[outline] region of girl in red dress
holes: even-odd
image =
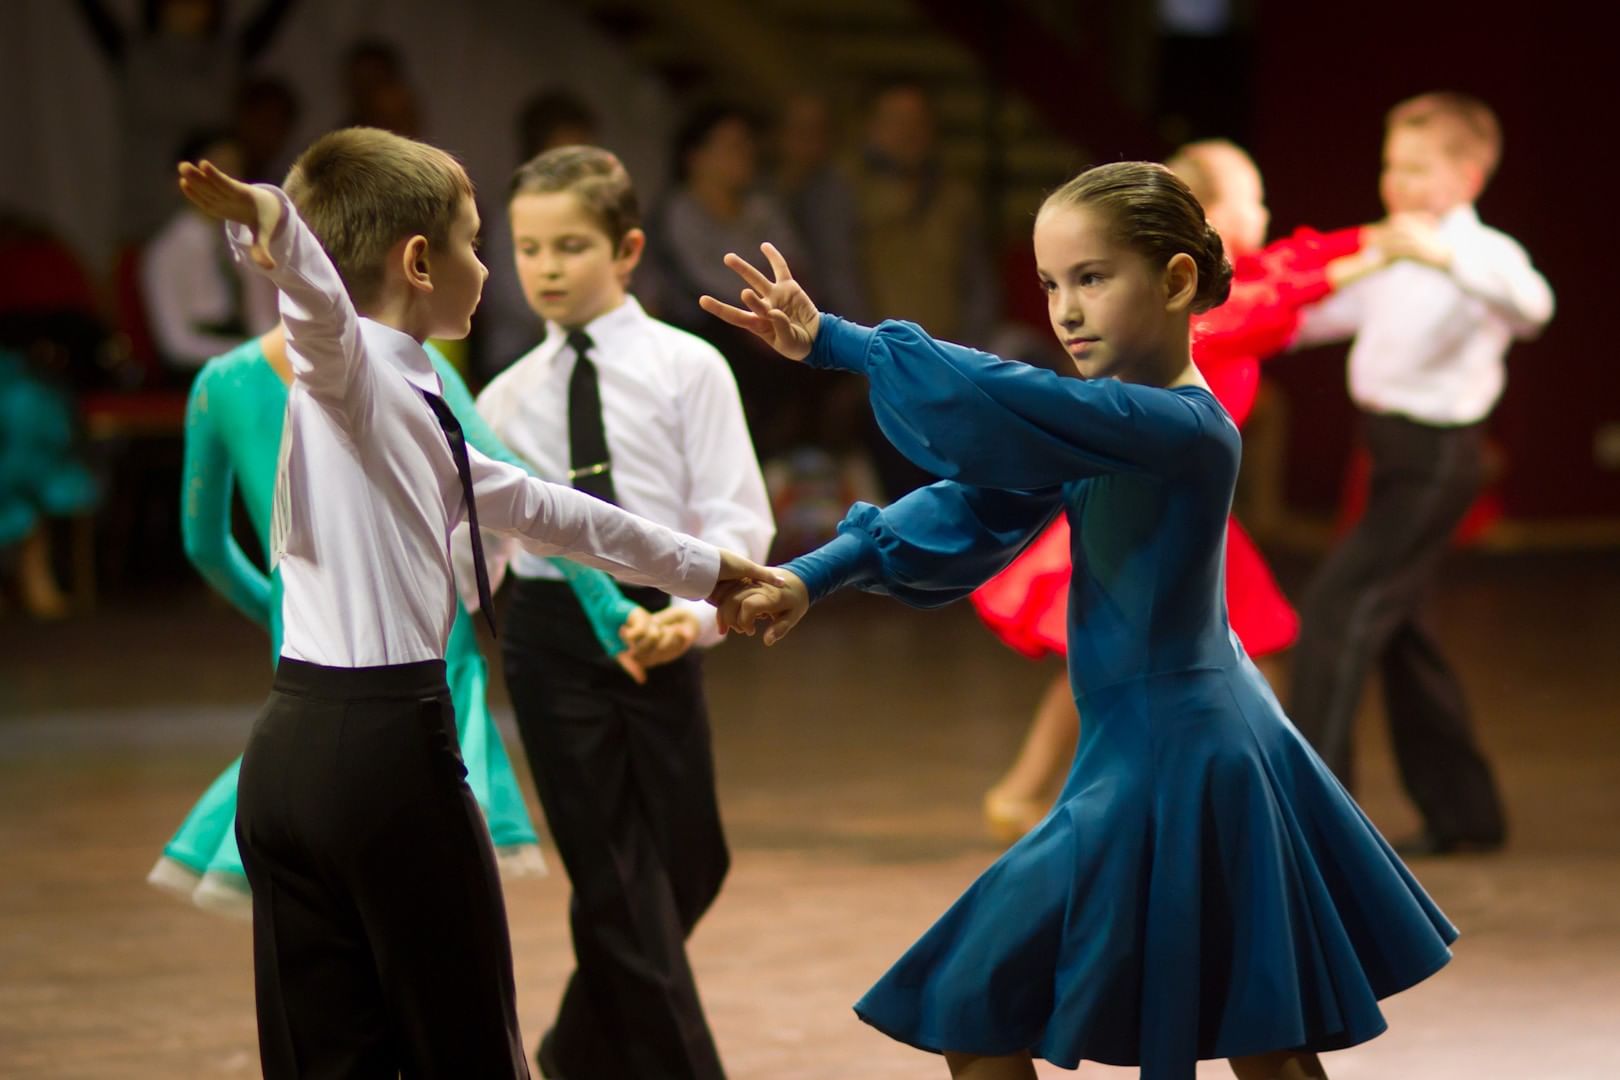
[[[1300,309],[1385,263],[1382,255],[1367,243],[1369,229],[1358,227],[1325,234],[1307,228],[1263,247],[1269,217],[1259,172],[1245,151],[1227,140],[1205,140],[1182,147],[1167,163],[1195,193],[1231,256],[1235,273],[1228,302],[1192,320],[1192,356],[1212,391],[1240,427],[1252,410],[1259,387],[1261,361],[1285,349],[1296,331]],[[1066,652],[1067,601],[1070,575],[1068,524],[1061,516],[1023,555],[971,597],[980,616],[1007,645],[1033,658]],[[1059,673],[1041,700],[1017,761],[985,797],[984,810],[993,832],[1010,842],[1023,835],[1046,814],[1050,786],[1062,775],[1074,751],[1079,722],[1065,674]],[[1226,567],[1229,617],[1232,628],[1251,657],[1258,658],[1289,648],[1298,632],[1298,619],[1257,549],[1234,518],[1228,524]]]

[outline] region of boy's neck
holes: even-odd
[[[375,302],[362,307],[357,304],[356,309],[358,315],[407,335],[420,344],[430,335],[422,324],[421,314],[416,302],[415,292],[407,287],[396,290],[385,290],[383,295]]]
[[[565,334],[584,329],[601,318],[623,307],[629,298],[627,291],[619,289],[614,298],[592,314],[574,322],[564,323],[558,322],[558,326]]]

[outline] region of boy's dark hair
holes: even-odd
[[[1208,224],[1203,208],[1186,184],[1165,166],[1146,162],[1117,162],[1090,168],[1051,193],[1042,205],[1041,213],[1054,206],[1086,205],[1107,214],[1116,240],[1140,253],[1161,268],[1175,255],[1183,252],[1193,259],[1199,276],[1192,311],[1198,314],[1224,303],[1230,291],[1232,268],[1218,233]]]
[[[420,233],[433,248],[444,245],[463,199],[473,198],[473,185],[457,159],[439,148],[375,128],[354,127],[337,130],[320,138],[299,156],[283,184],[288,195],[333,262],[355,304],[362,307],[373,301],[384,276],[386,256],[398,241]]]
[[[676,180],[684,183],[689,177],[688,156],[705,142],[717,127],[731,121],[741,121],[752,133],[759,130],[758,119],[746,107],[728,102],[708,102],[698,106],[688,113],[676,132],[673,147],[673,170]]]
[[[587,212],[609,238],[615,251],[619,250],[626,235],[642,223],[639,201],[629,173],[616,156],[603,148],[586,146],[565,146],[541,153],[517,169],[509,187],[508,202],[520,195],[568,191],[573,193]]]
[[[555,88],[538,93],[527,101],[520,112],[518,125],[521,156],[527,160],[549,149],[551,139],[557,131],[572,128],[595,133],[599,126],[595,113],[579,98],[565,90]]]
[[[1392,108],[1386,118],[1386,130],[1391,131],[1401,127],[1424,129],[1434,133],[1449,156],[1470,161],[1480,167],[1484,182],[1491,178],[1500,160],[1503,140],[1500,124],[1493,110],[1480,99],[1468,94],[1450,91],[1435,91],[1406,99]]]

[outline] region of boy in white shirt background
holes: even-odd
[[[1351,732],[1365,677],[1375,663],[1381,671],[1392,744],[1403,782],[1423,819],[1423,832],[1401,847],[1409,855],[1495,849],[1506,837],[1500,794],[1474,733],[1463,689],[1424,618],[1424,604],[1446,547],[1484,480],[1484,425],[1505,386],[1505,352],[1514,339],[1534,336],[1553,314],[1553,292],[1514,239],[1481,223],[1473,206],[1501,157],[1501,129],[1490,107],[1468,95],[1437,91],[1403,101],[1387,117],[1380,193],[1390,217],[1372,230],[1371,242],[1395,262],[1305,311],[1295,345],[1310,345],[1352,338],[1347,377],[1373,467],[1366,513],[1317,571],[1301,605],[1302,625],[1293,660],[1289,715],[1348,787],[1352,778]]]
[[[574,892],[570,910],[577,966],[537,1056],[543,1075],[568,1080],[719,1080],[723,1071],[685,952],[686,939],[718,893],[730,864],[717,799],[699,648],[720,640],[712,608],[649,590],[626,590],[651,613],[627,625],[626,637],[647,675],[644,685],[633,682],[593,641],[578,602],[543,561],[518,554],[502,643],[505,676],[537,790]],[[620,160],[601,148],[573,145],[544,152],[516,171],[508,207],[518,276],[532,310],[547,321],[547,338],[495,379],[478,398],[479,411],[505,443],[544,477],[564,482],[650,519],[763,560],[774,535],[774,522],[732,371],[717,349],[696,336],[649,317],[626,289],[645,245],[636,190]]]
[[[241,184],[207,163],[181,166],[181,189],[200,210],[231,222],[232,245],[279,288],[292,373],[273,515],[271,557],[283,570],[284,641],[272,692],[256,721],[240,771],[237,834],[254,899],[254,958],[261,1061],[265,1077],[323,1076],[528,1077],[515,1010],[509,936],[492,847],[461,765],[442,657],[455,606],[449,535],[462,519],[521,537],[531,551],[558,554],[691,598],[710,594],[721,579],[772,573],[706,544],[491,460],[468,448],[421,343],[426,336],[464,337],[488,273],[474,253],[479,225],[471,184],[459,163],[441,150],[375,129],[348,129],[325,135],[301,155],[281,190]],[[478,592],[488,595],[482,550],[473,540]]]

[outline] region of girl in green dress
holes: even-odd
[[[263,550],[268,551],[276,463],[288,395],[285,340],[280,327],[207,363],[195,381],[187,411],[182,500],[182,531],[187,555],[212,587],[270,633],[272,662],[280,655],[282,634],[279,574],[266,574],[231,535],[231,489],[236,484]],[[534,828],[486,702],[487,672],[467,611],[459,603],[446,652],[447,672],[469,784],[486,818],[504,876],[538,876],[546,872]],[[205,909],[249,918],[252,908],[234,831],[239,757],[213,782],[168,843],[148,877],[150,884],[178,893]],[[607,574],[555,559],[576,593],[604,650],[637,679],[645,677],[621,639],[621,629],[632,636],[646,614],[624,597]],[[462,424],[469,443],[491,458],[528,468],[505,448],[479,417],[467,388],[454,368],[429,345],[428,350],[443,384],[444,396]]]

